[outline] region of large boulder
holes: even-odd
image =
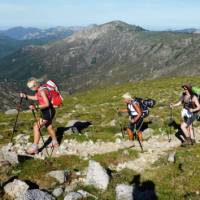
[[[82,190],[78,190],[77,192],[71,192],[65,196],[64,200],[75,200],[84,199],[88,197],[93,197],[90,199],[99,199],[95,196],[94,195]]]
[[[42,191],[38,189],[34,189],[30,190],[27,190],[26,192],[20,200],[55,200],[55,198],[53,196],[46,192]]]
[[[83,199],[83,195],[77,192],[71,192],[65,196],[64,200],[76,200]]]
[[[12,109],[8,110],[4,113],[8,115],[17,114],[18,111],[15,109]]]
[[[133,197],[133,186],[128,185],[124,184],[120,184],[116,186],[116,200],[131,200],[135,199]]]
[[[58,197],[61,196],[64,191],[62,187],[58,187],[54,189],[52,193],[52,194],[54,197]]]
[[[25,194],[29,187],[26,183],[20,180],[15,179],[14,181],[9,183],[4,186],[4,190],[6,194],[7,194],[14,199],[22,199],[23,195]]]
[[[64,171],[62,170],[58,170],[56,171],[52,171],[47,174],[47,175],[56,179],[60,184],[64,183],[65,179]]]
[[[18,158],[18,156],[16,152],[12,151],[10,151],[11,145],[12,144],[8,144],[8,145],[2,147],[1,152],[3,156],[4,160],[8,161],[10,164],[14,165],[19,163]]]
[[[173,152],[169,154],[168,157],[168,161],[174,163],[175,163],[175,158],[176,152]]]
[[[98,162],[91,160],[89,162],[89,166],[87,171],[86,182],[85,180],[86,185],[92,185],[97,188],[102,190],[106,190],[109,183],[109,177],[106,171]]]

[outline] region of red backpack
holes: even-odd
[[[49,99],[54,108],[56,108],[62,105],[63,99],[63,97],[62,97],[58,88],[58,87],[54,81],[50,80],[49,80],[44,84],[43,83],[42,88],[44,88],[48,90],[49,92]]]

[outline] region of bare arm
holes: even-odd
[[[170,104],[171,109],[172,108],[180,106],[182,103],[182,101],[178,101],[178,102],[174,104]]]
[[[26,95],[26,97],[27,99],[36,101],[37,99],[37,97],[35,96]]]
[[[142,112],[140,106],[137,104],[132,104],[138,114],[133,120],[134,120],[133,123],[137,122],[141,117],[142,116]]]
[[[35,96],[28,95],[24,93],[20,93],[20,97],[23,98],[25,98],[31,100],[37,100],[37,97]]]
[[[127,113],[128,111],[128,109],[119,109],[119,112],[123,113]]]
[[[195,96],[193,96],[192,100],[194,103],[196,107],[197,108],[191,109],[190,108],[190,112],[196,112],[200,110],[200,106],[198,98]]]
[[[39,109],[44,109],[48,107],[49,107],[50,104],[47,96],[44,90],[42,90],[41,89],[40,94],[44,101],[44,104],[43,105],[39,105]]]

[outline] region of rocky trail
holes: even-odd
[[[164,156],[168,156],[172,155],[171,162],[175,159],[175,149],[182,143],[172,134],[170,143],[166,134],[151,136],[149,139],[142,142],[144,151],[142,153],[138,141],[130,141],[123,139],[121,133],[115,134],[115,142],[104,142],[102,141],[94,142],[90,140],[81,143],[74,140],[70,140],[66,139],[62,141],[60,146],[54,149],[48,148],[48,152],[53,157],[57,157],[65,155],[75,155],[80,157],[85,160],[89,160],[87,171],[76,172],[76,178],[74,178],[70,184],[64,187],[66,174],[64,170],[58,170],[47,172],[45,176],[49,176],[55,178],[59,183],[58,187],[53,188],[50,195],[38,189],[30,189],[28,185],[23,181],[17,179],[4,185],[8,177],[1,175],[1,184],[4,188],[4,192],[15,199],[22,199],[26,200],[31,199],[38,199],[42,196],[49,200],[53,200],[57,197],[61,195],[65,196],[64,200],[80,199],[90,197],[94,199],[98,199],[97,196],[81,190],[75,191],[74,190],[78,184],[91,185],[101,190],[107,190],[110,179],[105,169],[96,161],[92,160],[91,156],[98,154],[103,154],[116,151],[121,150],[124,155],[128,153],[127,149],[134,149],[138,151],[138,157],[122,163],[115,164],[111,164],[107,167],[112,170],[120,171],[126,168],[134,170],[136,172],[140,173],[145,170],[152,167],[152,164],[160,158]],[[30,136],[23,134],[19,134],[14,138],[15,144],[8,144],[3,146],[0,150],[0,166],[2,169],[9,164],[13,165],[20,163],[19,157],[22,156],[27,157],[25,151],[31,143],[28,142]],[[134,199],[133,196],[138,195],[140,200],[144,200],[144,197],[154,195],[154,191],[136,191],[134,185],[128,185],[123,183],[117,185],[115,189],[116,193],[116,199],[119,200],[123,199],[125,200]],[[38,154],[31,157],[35,159],[44,159],[48,156],[45,148]],[[197,143],[200,143],[200,130],[196,127],[195,134]],[[43,140],[49,140],[46,135]],[[44,145],[40,142],[40,146]],[[134,195],[132,194],[134,190]]]
[[[53,157],[58,157],[64,155],[76,155],[81,157],[86,160],[89,160],[91,156],[98,154],[103,154],[120,150],[134,149],[139,152],[139,157],[136,159],[128,161],[129,162],[120,163],[116,166],[109,166],[115,170],[119,171],[125,168],[128,168],[138,172],[142,172],[149,167],[156,161],[161,157],[166,155],[168,151],[172,150],[177,147],[181,144],[179,140],[174,136],[176,135],[171,135],[171,140],[169,143],[167,135],[158,135],[150,137],[148,140],[141,142],[144,150],[142,153],[138,141],[130,141],[122,139],[121,134],[116,134],[116,138],[115,142],[105,142],[101,141],[95,142],[91,141],[91,140],[80,143],[75,140],[68,140],[66,139],[62,141],[60,146],[56,148],[47,148],[49,155]],[[15,145],[8,144],[2,148],[2,153],[7,151],[12,152],[17,154],[15,155],[23,155],[27,156],[25,151],[31,143],[28,143],[29,136],[20,134],[15,139]],[[45,148],[37,155],[32,157],[39,159],[44,159],[48,156]],[[195,133],[197,144],[200,140],[200,133],[199,129],[195,129]],[[49,140],[45,135],[44,140]],[[16,156],[9,156],[14,158]],[[42,143],[39,144],[42,146]]]

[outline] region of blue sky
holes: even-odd
[[[131,24],[138,25],[151,30],[175,29],[190,28],[200,28],[200,0],[101,0],[97,1],[93,0],[0,0],[0,28],[4,28],[16,26],[30,26],[41,27],[64,26],[83,26],[91,24],[100,24],[115,20],[121,20]]]

